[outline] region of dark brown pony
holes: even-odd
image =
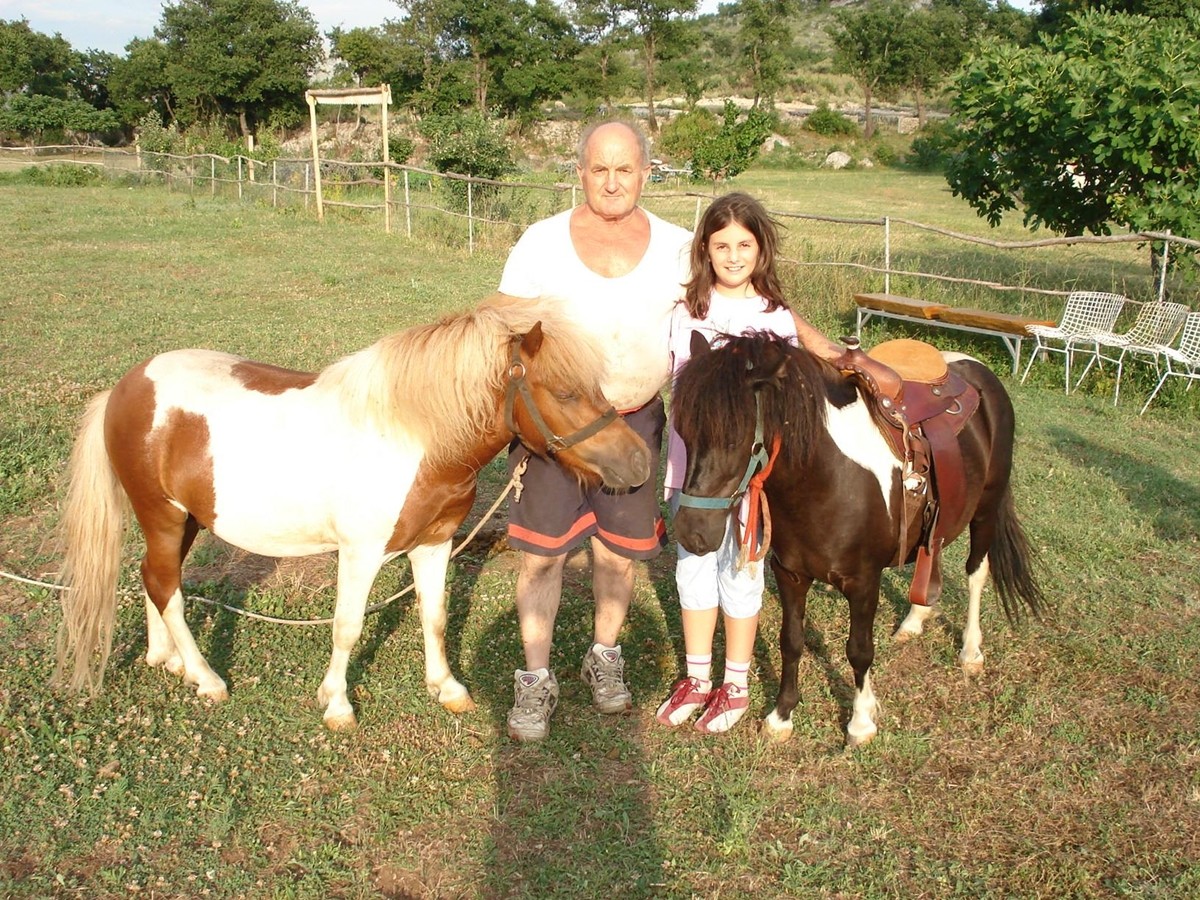
[[[602,394],[603,355],[550,303],[496,297],[472,311],[393,335],[316,373],[296,372],[208,350],[177,350],[145,361],[92,401],[85,415],[70,462],[70,482],[65,508],[64,619],[58,642],[59,677],[75,690],[98,691],[111,644],[125,522],[130,507],[146,538],[142,567],[148,632],[147,663],[181,675],[203,698],[223,700],[227,687],[203,657],[185,621],[180,567],[201,527],[252,553],[297,557],[335,550],[339,555],[332,657],[318,693],[328,728],[353,728],[356,719],[346,691],[347,662],[361,632],[368,593],[382,563],[404,552],[409,557],[424,633],[427,690],[455,713],[474,707],[467,691],[451,674],[445,652],[445,579],[453,535],[472,507],[478,471],[517,435],[534,453],[551,455],[584,480],[620,489],[640,484],[650,475],[646,444],[618,417]]]
[[[779,738],[789,737],[798,696],[798,663],[803,648],[805,605],[810,584],[816,579],[836,587],[849,601],[850,623],[847,656],[853,670],[856,692],[847,732],[849,746],[861,745],[876,735],[876,702],[869,675],[874,656],[873,630],[883,571],[897,560],[914,560],[916,544],[899,547],[904,493],[901,465],[873,422],[859,391],[831,366],[773,334],[729,337],[711,352],[703,339],[693,341],[693,356],[676,381],[671,405],[675,426],[688,448],[684,494],[699,501],[681,508],[674,521],[676,539],[692,553],[708,553],[720,546],[730,505],[712,509],[708,498],[735,498],[747,481],[748,461],[779,440],[780,449],[764,485],[773,527],[771,562],[782,602],[780,689],[765,726]],[[1041,596],[1032,574],[1030,549],[1016,516],[1010,484],[1014,431],[1013,405],[992,370],[967,356],[944,354],[950,367],[979,391],[980,406],[958,437],[966,470],[966,504],[962,520],[951,525],[946,543],[969,527],[970,545],[966,562],[970,601],[959,662],[968,672],[982,669],[980,600],[989,572],[1010,620],[1018,617],[1021,604],[1036,614]],[[932,607],[913,606],[898,630],[898,640],[919,634]],[[935,602],[940,586],[931,584],[929,600]]]

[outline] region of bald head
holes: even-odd
[[[620,120],[607,120],[593,123],[584,129],[579,140],[577,150],[577,165],[582,169],[586,167],[587,156],[594,144],[613,137],[627,137],[636,143],[641,166],[650,166],[651,154],[648,140],[644,134],[636,125]]]

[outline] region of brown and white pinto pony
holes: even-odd
[[[692,341],[692,357],[675,381],[672,400],[673,422],[688,451],[681,507],[673,522],[677,541],[694,554],[714,551],[724,536],[731,503],[712,504],[716,498],[737,498],[747,485],[748,463],[778,442],[779,452],[763,484],[772,522],[771,561],[782,605],[780,686],[774,707],[764,723],[769,735],[783,740],[793,732],[792,713],[798,702],[798,664],[804,646],[806,597],[814,579],[836,587],[848,600],[850,619],[846,653],[854,675],[855,693],[846,739],[850,747],[861,745],[875,737],[877,705],[869,674],[874,658],[874,627],[883,569],[916,559],[916,534],[900,545],[905,490],[901,465],[875,424],[860,391],[830,364],[768,332],[732,337],[713,351],[700,334]],[[964,513],[947,527],[947,543],[964,531],[970,532],[966,564],[969,599],[959,663],[969,673],[983,669],[980,599],[989,573],[1010,620],[1017,618],[1022,607],[1037,615],[1042,598],[1032,570],[1033,554],[1016,515],[1010,479],[1015,428],[1013,407],[1001,381],[984,364],[960,354],[943,354],[950,368],[979,391],[979,408],[958,434],[966,481]],[[919,635],[933,607],[913,605],[897,631],[897,641]],[[939,579],[929,587],[928,602],[935,603],[942,585]]]
[[[99,691],[112,642],[121,551],[129,508],[145,533],[146,551],[141,567],[146,596],[149,666],[165,666],[211,701],[227,698],[226,683],[209,667],[185,621],[181,567],[200,527],[247,551],[271,557],[339,552],[332,657],[317,695],[329,729],[352,728],[357,722],[345,685],[348,660],[362,629],[368,593],[381,565],[399,554],[408,554],[421,612],[428,692],[456,713],[474,708],[467,689],[452,676],[445,653],[445,581],[452,537],[472,507],[478,472],[517,434],[534,453],[548,454],[586,481],[626,490],[650,477],[648,449],[602,396],[603,356],[591,342],[563,319],[553,302],[518,300],[497,295],[468,312],[391,335],[317,373],[293,371],[205,349],[167,352],[137,366],[89,404],[73,450],[64,516],[64,618],[58,640],[58,680],[74,690]]]

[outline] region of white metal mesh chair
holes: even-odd
[[[1166,365],[1158,383],[1138,415],[1144,414],[1169,377],[1174,376],[1187,379],[1189,389],[1194,381],[1200,380],[1200,312],[1190,312],[1187,317],[1180,338],[1178,347],[1164,346],[1160,349]]]
[[[1027,325],[1026,329],[1036,340],[1021,381],[1025,381],[1034,362],[1039,356],[1051,352],[1065,354],[1064,391],[1069,394],[1072,358],[1075,353],[1083,352],[1095,357],[1098,353],[1094,336],[1098,333],[1111,332],[1126,300],[1123,295],[1101,292],[1072,292],[1067,299],[1062,317],[1057,326]]]
[[[1162,353],[1163,346],[1171,344],[1182,327],[1190,309],[1181,303],[1154,301],[1142,305],[1134,322],[1128,330],[1122,333],[1104,332],[1094,335],[1095,354],[1091,357],[1076,383],[1077,390],[1094,364],[1101,369],[1103,361],[1114,363],[1116,367],[1116,378],[1114,392],[1114,405],[1118,403],[1121,379],[1126,356],[1152,360],[1158,375],[1158,360]],[[1120,351],[1115,355],[1106,355],[1105,350]]]

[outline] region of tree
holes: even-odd
[[[1037,17],[1039,31],[1053,35],[1071,26],[1071,19],[1074,14],[1092,11],[1146,16],[1152,18],[1184,18],[1188,12],[1200,9],[1200,0],[1039,0],[1041,10]]]
[[[726,99],[722,126],[716,133],[701,140],[692,154],[692,167],[696,176],[702,175],[715,182],[732,178],[749,167],[757,156],[764,141],[771,133],[775,124],[774,115],[759,107],[751,109],[744,118],[740,118],[738,109],[732,101]]]
[[[582,45],[581,50],[576,60],[576,72],[572,80],[573,87],[586,98],[603,100],[607,109],[613,109],[613,96],[623,90],[627,71],[619,53],[631,37],[629,18],[631,8],[630,0],[571,0],[571,18]]]
[[[415,49],[420,61],[418,82],[420,86],[412,97],[416,107],[423,113],[438,112],[442,113],[458,109],[470,102],[471,90],[465,67],[450,56],[447,33],[450,21],[457,12],[459,0],[394,0],[406,14],[399,24],[399,37],[406,44]]]
[[[155,35],[168,47],[167,76],[181,109],[193,121],[216,115],[235,116],[242,137],[254,136],[259,125],[272,119],[281,124],[293,124],[303,116],[303,94],[324,53],[312,14],[293,0],[179,0],[165,6]]]
[[[33,31],[26,20],[0,21],[0,94],[42,95],[66,100],[70,97],[69,80],[75,56],[69,43],[59,35],[52,37]]]
[[[580,45],[568,18],[551,0],[533,0],[532,4],[517,0],[517,15],[511,43],[506,47],[508,59],[496,72],[495,108],[527,121],[537,116],[542,104],[565,94],[570,87],[570,73]]]
[[[799,9],[799,0],[741,0],[739,7],[741,18],[739,36],[742,45],[741,58],[747,67],[753,92],[753,104],[756,108],[761,103],[773,108],[775,94],[781,86],[787,63],[787,53],[793,36],[789,21]]]
[[[169,123],[174,120],[174,97],[166,70],[170,52],[165,44],[157,39],[135,39],[126,46],[126,56],[115,60],[108,82],[110,100],[122,122],[128,125],[139,122],[150,112],[156,113],[160,121]]]
[[[1069,28],[1034,47],[996,46],[981,50],[955,81],[954,115],[962,133],[962,145],[948,168],[947,178],[954,193],[964,198],[994,226],[1020,202],[1027,227],[1043,226],[1064,234],[1107,234],[1113,224],[1136,230],[1170,229],[1176,234],[1200,239],[1200,55],[1200,15],[1154,20],[1143,17],[1090,12],[1074,16]]]
[[[525,118],[535,115],[542,101],[563,94],[569,82],[568,69],[578,47],[569,20],[550,0],[397,0],[408,13],[403,25],[405,37],[421,52],[423,85],[419,102],[424,111],[448,112],[462,106],[465,99],[485,118],[493,108]]]
[[[836,11],[830,33],[835,48],[834,65],[836,70],[851,75],[864,95],[864,137],[869,140],[875,131],[872,113],[874,98],[891,96],[907,79],[904,64],[909,52],[905,45],[911,33],[908,29],[910,10],[895,0],[882,0],[854,10],[843,9]]]
[[[95,50],[90,50],[84,53],[73,53],[73,62],[67,76],[67,80],[74,95],[97,109],[105,109],[112,106],[109,85],[113,71],[119,58],[116,54]]]
[[[669,53],[672,43],[678,40],[678,23],[680,18],[695,12],[698,0],[630,0],[634,31],[640,43],[641,60],[644,68],[644,95],[648,108],[648,124],[651,132],[657,133],[658,127],[654,103],[657,84],[656,77],[658,62]]]
[[[116,115],[110,110],[98,110],[82,100],[76,99],[67,100],[42,94],[12,96],[0,110],[0,132],[14,132],[31,137],[35,143],[42,143],[48,135],[61,135],[65,138],[74,135],[92,135],[116,130],[119,124]]]
[[[400,49],[399,42],[391,38],[382,27],[369,28],[355,28],[345,31],[335,27],[328,35],[330,42],[330,57],[339,60],[336,68],[338,73],[348,74],[354,86],[390,83],[391,75],[397,68],[396,64]]]

